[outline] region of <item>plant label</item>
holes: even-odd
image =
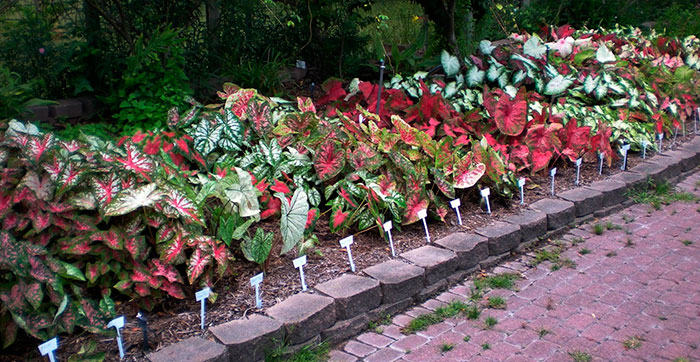
[[[662,150],[664,134],[663,133],[659,133],[657,136],[658,142],[659,144],[658,149],[658,153],[661,154]]]
[[[524,203],[524,191],[525,181],[526,181],[524,177],[521,177],[518,181],[518,185],[520,192],[520,197],[521,199],[520,204],[523,205]]]
[[[355,267],[350,246],[352,245],[354,241],[354,237],[351,235],[339,241],[340,246],[346,248],[347,253],[351,270],[354,274],[355,270]]]
[[[695,134],[698,134],[698,123],[700,116],[700,107],[696,108],[696,109],[694,121],[694,128]]]
[[[55,351],[58,347],[58,341],[57,337],[54,337],[54,338],[38,346],[38,348],[42,356],[48,355],[51,362],[55,362],[56,360],[54,353]]]
[[[302,256],[297,258],[293,260],[293,263],[294,267],[299,269],[302,291],[306,291],[307,290],[307,286],[305,282],[305,279],[303,266],[307,263],[307,259],[306,255],[302,255]]]
[[[582,158],[578,158],[575,163],[576,165],[577,170],[576,171],[576,176],[575,185],[578,186],[579,186],[580,180],[580,170],[582,163]]]
[[[556,166],[555,168],[550,169],[551,183],[551,195],[554,196],[555,194],[555,177],[557,170]]]
[[[380,59],[380,66],[379,79],[377,96],[376,111],[375,113],[378,115],[380,114],[381,99],[381,95],[383,84],[383,79],[384,75],[385,65],[384,59]]]
[[[645,159],[646,153],[646,149],[648,145],[648,142],[645,140],[644,139],[641,143],[642,147],[642,158]]]
[[[424,228],[427,242],[430,243],[431,241],[426,219],[427,215],[427,209],[422,209],[417,212],[417,215],[420,220],[421,218]]]
[[[461,225],[462,225],[462,221],[461,216],[459,209],[459,208],[461,205],[461,200],[459,199],[453,199],[455,200],[450,201],[450,205],[455,211],[458,218],[458,224]]]
[[[392,257],[396,257],[395,252],[392,235],[391,230],[393,226],[391,219],[383,224],[383,229],[387,234],[389,240],[391,251]]]
[[[673,139],[672,146],[676,144],[676,142],[678,131],[678,127],[675,127],[674,132],[674,137]]]
[[[201,306],[200,311],[201,330],[205,328],[206,305],[206,300],[210,296],[211,290],[209,287],[207,287],[195,293],[196,302],[197,301],[199,301]]]
[[[262,301],[260,297],[260,285],[263,280],[263,274],[265,273],[260,273],[251,278],[250,279],[250,284],[255,287],[256,308],[262,308]]]
[[[362,124],[364,120],[364,118],[362,114],[360,114],[358,120],[360,124]]]
[[[296,67],[302,69],[306,69],[306,65],[305,61],[301,60],[296,60]]]
[[[621,166],[621,170],[626,170],[626,164],[629,148],[630,150],[630,145],[628,144],[626,144],[621,147],[621,151],[623,155],[623,162]]]
[[[120,333],[120,329],[124,327],[125,323],[125,319],[124,315],[114,319],[108,323],[107,327],[110,328],[114,328],[116,329],[117,337],[117,343],[119,351],[120,359],[124,359],[124,351],[122,338]]]
[[[490,204],[489,199],[490,194],[490,190],[489,188],[485,188],[481,190],[480,189],[480,193],[485,202],[487,211],[487,214],[491,214]]]
[[[603,165],[604,158],[604,154],[603,153],[599,153],[598,155],[599,161],[599,175],[602,175]]]

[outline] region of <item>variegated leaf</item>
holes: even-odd
[[[135,210],[140,207],[147,207],[152,205],[163,197],[163,193],[157,189],[157,185],[155,183],[151,183],[136,189],[130,189],[122,191],[105,208],[105,215],[110,216],[123,215]]]

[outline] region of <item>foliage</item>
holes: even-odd
[[[181,42],[176,31],[166,28],[154,33],[150,39],[141,36],[134,42],[134,53],[126,59],[126,68],[112,93],[104,99],[105,103],[114,109],[117,124],[123,128],[128,134],[138,129],[154,129],[165,125],[168,109],[182,104],[183,100],[190,92],[188,84],[188,79],[183,70],[185,60],[181,46]]]
[[[33,82],[23,83],[19,74],[11,72],[8,68],[0,65],[0,97],[3,101],[0,105],[0,120],[18,116],[27,111],[27,108],[36,105],[42,105],[54,103],[31,97],[35,94]]]

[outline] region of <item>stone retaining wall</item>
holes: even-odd
[[[454,233],[425,246],[403,253],[399,257],[365,269],[355,274],[348,274],[316,286],[314,293],[302,293],[294,295],[266,310],[265,315],[257,314],[209,328],[216,341],[208,341],[198,337],[190,338],[147,355],[151,361],[181,360],[194,361],[259,361],[264,359],[264,355],[284,343],[290,352],[321,340],[336,344],[367,329],[368,323],[388,314],[394,314],[426,299],[450,284],[460,281],[469,273],[494,264],[543,237],[564,232],[569,226],[619,210],[631,201],[627,200],[626,190],[641,184],[649,177],[657,181],[665,180],[673,182],[700,164],[700,136],[676,150],[663,153],[609,179],[561,193],[555,198],[539,200],[517,214],[479,229],[474,233]]]
[[[69,119],[87,119],[93,116],[97,111],[98,103],[95,97],[86,97],[56,100],[56,104],[39,106],[28,107],[27,112],[23,117],[26,121],[37,121],[49,123],[55,123],[62,120]]]

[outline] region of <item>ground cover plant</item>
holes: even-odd
[[[114,316],[116,300],[136,300],[147,310],[166,297],[185,298],[185,290],[212,284],[231,272],[231,263],[247,259],[266,272],[271,259],[285,253],[307,253],[317,242],[313,227],[323,217],[332,233],[347,234],[373,229],[384,237],[381,225],[390,219],[397,228],[419,221],[418,212],[427,208],[432,219],[441,220],[449,213],[448,200],[476,196],[477,187],[492,187],[494,197],[511,197],[516,189],[516,176],[545,172],[552,166],[583,158],[585,162],[596,162],[600,153],[609,166],[619,157],[617,148],[625,142],[638,150],[644,140],[653,150],[655,133],[665,133],[667,139],[693,119],[696,100],[699,39],[641,35],[636,29],[622,28],[604,31],[576,30],[564,26],[539,35],[519,34],[498,43],[483,42],[478,53],[461,59],[446,52],[442,55],[443,74],[434,77],[423,71],[412,77],[392,77],[381,88],[368,81],[331,79],[323,84],[324,95],[314,101],[301,96],[292,102],[226,83],[214,104],[202,104],[191,98],[182,99],[189,109],[171,109],[163,128],[108,141],[92,137],[64,141],[25,122],[13,120],[0,123],[0,158],[2,191],[0,195],[0,295],[3,345],[11,345],[19,328],[39,340],[80,328],[93,332],[106,332],[105,321]],[[502,279],[486,278],[475,283],[475,294],[486,288],[512,288],[515,276]],[[537,259],[554,261],[556,268],[571,265],[554,251]],[[479,316],[477,312],[461,306],[453,311]]]

